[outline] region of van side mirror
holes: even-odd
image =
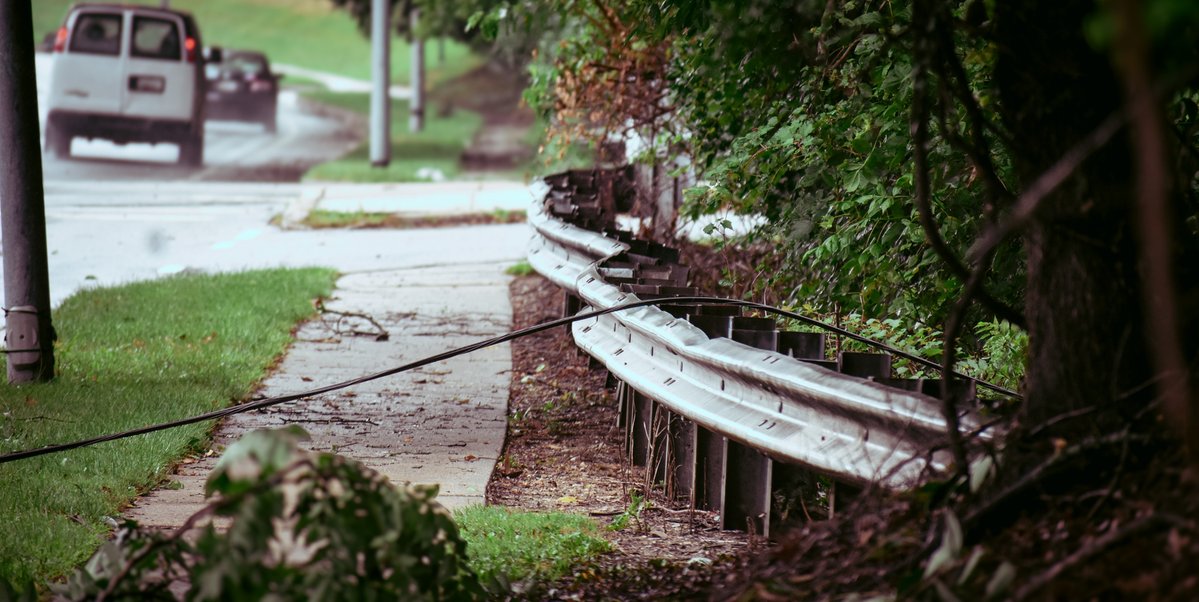
[[[218,63],[223,62],[223,51],[221,47],[217,46],[213,46],[205,48],[205,59],[207,62]]]

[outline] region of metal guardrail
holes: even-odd
[[[948,451],[930,451],[945,441],[946,428],[939,399],[842,373],[782,353],[754,348],[723,337],[710,337],[686,318],[656,307],[641,307],[575,323],[572,327],[575,342],[624,384],[625,419],[634,440],[628,444],[635,461],[644,464],[662,463],[655,469],[675,482],[700,506],[721,510],[726,527],[741,527],[743,519],[759,532],[768,533],[771,461],[816,472],[853,487],[874,484],[893,489],[914,486],[926,469],[945,470],[952,459]],[[557,187],[542,182],[534,186],[535,205],[528,215],[534,231],[527,257],[533,268],[588,306],[601,310],[638,300],[637,295],[605,280],[626,270],[600,267],[630,250],[630,244],[568,223],[550,213],[573,193],[568,178],[556,175]],[[962,429],[977,429],[978,418],[967,412],[962,417]],[[667,450],[655,461],[654,447]]]

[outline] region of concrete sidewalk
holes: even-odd
[[[361,461],[396,482],[437,483],[442,487],[438,499],[450,508],[484,503],[485,488],[504,441],[511,361],[509,346],[505,344],[336,392],[231,417],[218,427],[213,448],[218,451],[252,430],[298,424],[313,436],[304,447],[319,451],[332,451]],[[324,315],[304,325],[280,366],[267,380],[259,396],[268,397],[299,392],[386,370],[407,362],[507,332],[512,321],[503,264],[482,264],[447,270],[432,268],[354,274],[342,277]],[[182,466],[175,478],[183,487],[160,488],[139,499],[124,515],[146,526],[174,529],[202,507],[204,483],[220,456],[215,455]],[[368,316],[386,330],[386,340],[377,340],[378,328],[356,315]]]
[[[486,486],[504,442],[511,363],[509,346],[504,344],[404,373],[320,396],[232,417],[218,425],[213,450],[219,451],[251,430],[297,424],[313,435],[306,448],[334,452],[359,460],[396,482],[439,483],[439,501],[451,508],[484,503]],[[405,363],[510,331],[512,320],[506,271],[511,262],[354,272],[340,278],[323,315],[299,328],[295,341],[276,371],[266,379],[258,398],[292,394],[390,369]],[[309,208],[345,207],[357,202],[374,211],[445,213],[499,208],[526,209],[530,196],[523,184],[458,184],[322,187],[323,194],[303,203]],[[141,497],[124,515],[146,526],[173,530],[202,507],[204,483],[220,456],[213,455],[182,466],[174,479],[182,485],[161,488]]]

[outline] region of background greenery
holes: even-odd
[[[275,63],[284,63],[365,80],[370,80],[370,42],[358,29],[353,17],[345,11],[337,9],[330,0],[171,0],[171,7],[193,13],[197,20],[204,44],[240,49],[262,50]],[[444,44],[445,62],[438,60],[437,43],[432,41],[426,44],[426,76],[432,85],[460,74],[479,64],[467,45],[451,40]],[[74,0],[34,0],[33,7],[35,40],[57,30]],[[410,47],[403,37],[393,36],[391,63],[393,81],[398,84],[409,83]],[[159,6],[158,0],[133,0],[133,3]]]
[[[392,143],[391,161],[386,168],[371,167],[369,142],[364,142],[344,157],[316,166],[304,175],[307,179],[337,181],[376,182],[401,181],[430,181],[435,173],[447,179],[457,176],[460,170],[459,158],[483,123],[478,113],[456,108],[452,114],[445,115],[435,111],[426,111],[423,131],[412,133],[408,126],[408,101],[392,99],[391,139]],[[309,98],[323,104],[347,109],[364,117],[369,115],[370,95],[353,93],[314,92],[308,94]]]

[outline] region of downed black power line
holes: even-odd
[[[672,304],[685,303],[739,306],[782,315],[887,351],[904,358],[932,368],[940,369],[939,364],[825,323],[787,310],[749,301],[711,297],[694,296],[641,300],[600,310],[589,311],[543,323],[430,356],[387,370],[298,393],[262,399],[186,418],[64,444],[58,444],[0,455],[0,464],[76,449],[106,442],[257,410],[330,392],[386,377],[567,324],[623,310],[666,303]],[[997,392],[1019,398],[1019,394],[998,386],[955,372],[954,376],[970,380]]]

